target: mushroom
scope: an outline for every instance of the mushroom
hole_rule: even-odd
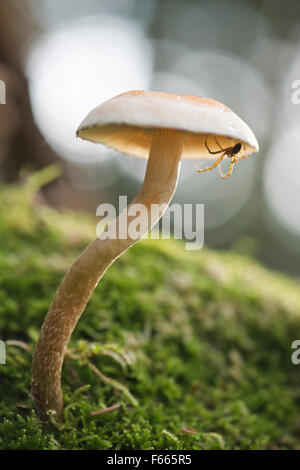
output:
[[[258,151],[258,143],[252,131],[237,115],[224,105],[212,99],[186,95],[171,94],[148,91],[130,91],[117,96],[105,102],[90,112],[78,128],[77,135],[83,139],[104,144],[121,152],[148,160],[144,181],[140,191],[132,203],[109,225],[107,229],[81,253],[65,276],[51,305],[43,324],[40,336],[35,349],[32,367],[32,395],[38,412],[42,419],[47,419],[50,409],[60,421],[63,416],[63,400],[61,388],[61,373],[65,351],[72,333],[94,290],[107,269],[127,249],[152,228],[166,209],[174,193],[178,178],[181,159],[209,159],[218,157],[214,167],[226,156],[231,159],[231,166],[240,158],[245,158]],[[129,228],[131,222],[136,220],[138,211],[141,230],[138,237],[131,235]],[[152,204],[160,205],[155,217],[150,216]]]

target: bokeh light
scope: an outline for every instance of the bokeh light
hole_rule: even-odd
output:
[[[36,43],[28,59],[27,71],[30,82],[30,90],[34,115],[38,125],[46,139],[58,153],[70,160],[92,162],[101,154],[102,163],[106,157],[110,158],[115,154],[101,147],[75,138],[75,131],[82,120],[91,109],[114,95],[130,89],[149,88],[152,71],[152,55],[151,44],[139,26],[129,20],[110,16],[99,16],[69,23],[61,29],[50,31]]]
[[[278,224],[295,235],[300,236],[300,210],[299,206],[300,186],[300,160],[299,156],[300,140],[300,125],[298,124],[293,127],[279,134],[272,144],[271,148],[266,161],[264,175],[264,192],[268,207]]]
[[[282,78],[280,82],[279,94],[277,102],[277,121],[280,128],[286,129],[289,125],[293,126],[295,123],[300,121],[300,105],[296,103],[294,96],[297,91],[293,86],[294,82],[300,79],[300,55],[294,53],[289,56],[290,62],[286,66],[282,68]],[[296,45],[296,50],[299,50],[300,44],[300,40]],[[299,90],[298,95],[299,97]]]
[[[252,5],[248,3],[225,0],[208,0],[201,2],[189,2],[177,0],[168,0],[163,2],[162,9],[161,32],[161,38],[164,38],[175,41],[193,49],[218,48],[242,55],[247,54],[249,49],[249,45],[254,43],[259,44],[261,39],[270,35],[270,26],[266,18]],[[172,15],[172,11],[176,11],[176,18]]]
[[[157,0],[100,0],[63,0],[39,0],[37,3],[36,0],[26,0],[30,8],[31,13],[38,23],[43,25],[46,28],[56,26],[77,18],[92,15],[107,14],[111,14],[133,19],[146,26],[152,18]]]

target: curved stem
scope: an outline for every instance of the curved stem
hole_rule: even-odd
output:
[[[176,187],[179,172],[183,141],[183,134],[179,131],[162,129],[156,131],[151,144],[144,182],[140,191],[135,199],[124,212],[109,225],[107,232],[105,232],[87,247],[75,261],[63,280],[51,305],[43,324],[41,332],[34,354],[32,366],[32,396],[35,402],[38,413],[42,419],[47,419],[49,410],[56,414],[57,419],[63,419],[63,400],[61,388],[61,373],[65,351],[71,335],[95,288],[110,265],[125,251],[147,232],[159,219],[169,204]],[[137,220],[137,211],[140,228],[138,236],[133,237],[129,227]],[[154,203],[161,206],[154,219],[151,211]],[[141,203],[143,210],[139,211]]]

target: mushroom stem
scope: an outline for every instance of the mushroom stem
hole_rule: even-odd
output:
[[[65,351],[72,333],[94,290],[107,269],[117,258],[147,232],[160,218],[168,206],[176,187],[179,171],[184,137],[180,131],[165,129],[157,129],[152,139],[144,182],[140,191],[137,196],[124,212],[109,225],[107,232],[103,232],[98,238],[87,247],[75,261],[63,280],[51,305],[42,327],[41,333],[34,352],[32,367],[32,396],[41,419],[48,420],[49,409],[55,414],[58,420],[63,420],[63,399],[61,387],[61,373]],[[130,222],[136,222],[138,217],[140,229],[138,235],[133,237],[130,231]],[[156,218],[151,213],[152,204],[160,204],[160,210],[156,212]],[[143,209],[140,213],[140,206],[136,204],[142,204]]]

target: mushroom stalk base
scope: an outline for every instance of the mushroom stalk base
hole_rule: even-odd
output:
[[[171,199],[176,187],[179,172],[183,143],[183,134],[179,131],[164,129],[158,129],[152,139],[144,182],[140,191],[136,198],[118,218],[110,224],[107,231],[102,233],[98,238],[87,247],[75,261],[63,280],[51,305],[43,324],[40,336],[34,352],[32,367],[32,386],[31,393],[37,410],[42,420],[49,420],[49,410],[61,421],[63,417],[63,399],[61,387],[61,374],[65,351],[72,333],[92,294],[108,267],[125,251],[147,233],[163,214]],[[138,235],[132,236],[130,230],[137,220],[140,228]],[[153,204],[160,206],[160,210],[153,216]]]

